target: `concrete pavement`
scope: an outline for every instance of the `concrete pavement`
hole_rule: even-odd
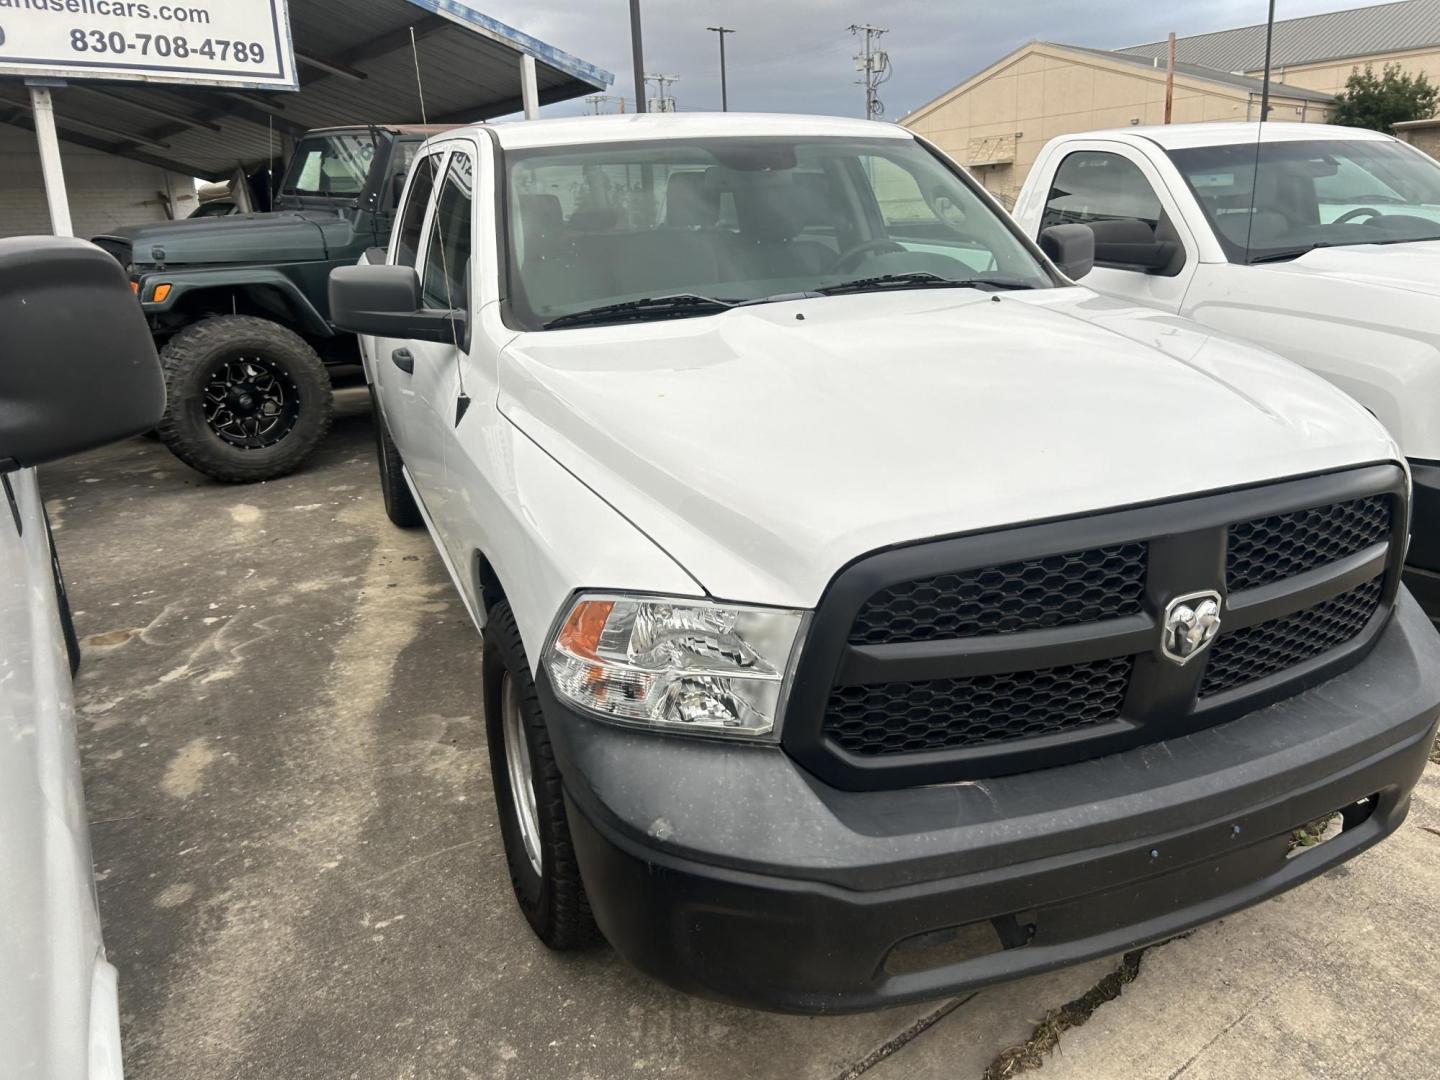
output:
[[[302,475],[254,487],[219,486],[183,467],[156,443],[136,440],[46,470],[43,479],[86,653],[77,688],[99,892],[109,948],[121,973],[123,1023],[130,1080],[223,1078],[608,1077],[976,1078],[1003,1048],[1023,1040],[1048,1010],[1083,993],[1119,962],[1114,959],[949,1001],[848,1018],[798,1019],[722,1007],[676,994],[631,971],[606,948],[557,957],[534,943],[511,898],[495,823],[479,711],[479,643],[425,535],[392,529],[380,510],[364,396],[348,390],[333,436]],[[1138,979],[1062,1042],[1043,1075],[1098,1077],[1354,1076],[1361,1061],[1385,1063],[1374,1075],[1423,1077],[1440,1032],[1434,939],[1440,836],[1440,781],[1431,777],[1413,819],[1392,842],[1282,899],[1146,953]]]

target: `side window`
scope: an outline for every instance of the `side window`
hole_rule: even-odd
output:
[[[1040,228],[1063,224],[1084,224],[1120,220],[1141,220],[1154,231],[1161,217],[1161,201],[1138,166],[1126,158],[1113,153],[1097,151],[1078,151],[1066,157],[1058,170],[1048,197]]]
[[[914,175],[888,159],[876,156],[862,159],[866,169],[882,219],[887,227],[919,223],[930,224],[938,219],[924,197]]]
[[[436,183],[436,177],[443,154],[435,153],[420,161],[397,227],[397,241],[394,261],[396,265],[416,266],[426,211]]]
[[[467,270],[471,255],[471,234],[474,160],[466,152],[456,152],[452,156],[436,206],[421,282],[422,303],[429,308],[445,309],[470,307],[465,285]]]

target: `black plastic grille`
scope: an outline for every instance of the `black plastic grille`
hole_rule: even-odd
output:
[[[1236,524],[1230,527],[1227,554],[1227,586],[1232,592],[1275,582],[1338,560],[1388,538],[1391,526],[1391,499],[1379,495]]]
[[[859,610],[850,633],[850,644],[870,645],[958,638],[1080,624],[1140,612],[1147,550],[1145,543],[1129,543],[915,580],[879,591]]]
[[[1199,692],[1201,697],[1216,694],[1281,671],[1318,656],[1352,639],[1361,632],[1374,613],[1381,597],[1383,578],[1376,579],[1305,610],[1229,633],[1223,631],[1212,647]]]
[[[1069,731],[1113,721],[1119,716],[1130,678],[1133,658],[1125,657],[1041,670],[924,681],[833,688],[826,711],[825,732],[839,747],[859,756],[974,747]]]

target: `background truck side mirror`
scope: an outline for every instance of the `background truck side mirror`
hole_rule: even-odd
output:
[[[342,330],[373,336],[447,343],[468,340],[463,311],[421,309],[418,273],[414,268],[406,266],[362,264],[337,268],[330,273],[329,296],[332,322]]]
[[[1057,267],[1060,271],[1072,280],[1080,280],[1094,268],[1096,247],[1094,234],[1087,226],[1078,224],[1066,224],[1049,227],[1041,231],[1038,240],[1041,250]]]
[[[0,471],[31,467],[81,452],[154,428],[165,408],[165,387],[150,330],[123,269],[113,257],[87,241],[55,237],[0,238]]]

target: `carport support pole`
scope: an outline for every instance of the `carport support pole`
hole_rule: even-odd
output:
[[[26,82],[30,93],[32,112],[53,234],[59,236],[74,236],[52,103],[51,87],[63,83]]]
[[[640,0],[630,0],[630,13],[633,63],[636,94],[636,113],[643,113],[647,112],[644,71],[640,4]]]
[[[531,120],[537,119],[539,106],[536,64],[535,58],[527,53],[521,55],[521,83],[524,119]]]

